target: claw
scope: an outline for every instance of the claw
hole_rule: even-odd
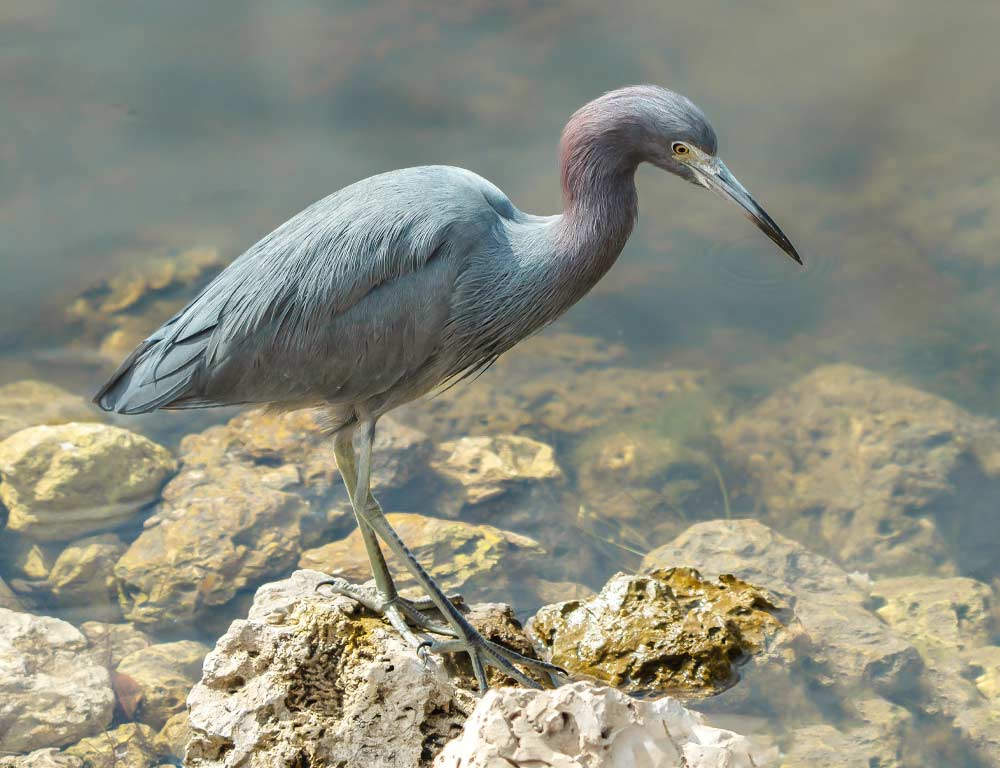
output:
[[[412,601],[397,595],[389,597],[379,594],[377,599],[373,599],[368,592],[355,589],[342,580],[332,579],[318,583],[315,588],[317,592],[323,587],[330,587],[332,593],[350,598],[373,613],[385,617],[410,641],[409,632],[404,632],[400,627],[410,625],[432,633],[452,637],[456,636],[454,630],[427,617],[418,607],[424,601]],[[418,645],[423,643],[418,638]]]

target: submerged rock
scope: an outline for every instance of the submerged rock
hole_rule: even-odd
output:
[[[81,758],[85,768],[152,768],[158,764],[163,754],[163,746],[159,741],[154,730],[148,726],[140,723],[126,723],[113,730],[85,739],[63,751],[63,755]]]
[[[155,729],[161,729],[170,717],[183,711],[188,693],[201,676],[203,658],[211,650],[204,644],[188,640],[146,646],[131,653],[123,658],[116,668],[116,678],[126,677],[137,692],[133,717]]]
[[[834,365],[820,368],[774,394],[721,431],[721,440],[730,461],[752,477],[754,495],[765,503],[767,520],[796,539],[817,547],[847,567],[894,574],[924,572],[954,573],[950,556],[961,551],[960,568],[969,575],[996,573],[995,553],[1000,541],[991,500],[1000,490],[1000,473],[992,460],[1000,432],[996,421],[970,414],[950,402],[854,366]]]
[[[132,350],[151,330],[164,322],[225,266],[225,261],[216,249],[193,248],[176,254],[144,254],[133,260],[131,269],[117,271],[96,280],[75,297],[65,311],[64,318],[77,345],[99,350],[102,356],[116,363]]]
[[[361,614],[354,602],[341,597],[332,599],[316,594],[316,585],[327,577],[314,571],[297,571],[287,580],[260,587],[247,620],[236,620],[205,660],[203,677],[188,697],[190,733],[185,764],[194,768],[217,766],[340,765],[425,766],[442,745],[457,733],[475,701],[471,693],[454,688],[441,668],[423,662],[382,620]]]
[[[102,731],[111,723],[114,699],[107,670],[86,656],[87,639],[71,625],[58,619],[0,609],[0,752],[25,752],[44,747],[61,746]]]
[[[226,423],[186,437],[181,441],[180,456],[184,469],[189,470],[234,464],[285,470],[296,475],[297,483],[310,497],[322,497],[332,488],[341,484],[334,455],[328,415],[322,409],[305,409],[288,412],[254,409],[239,414]],[[372,482],[375,489],[395,488],[405,484],[422,468],[431,451],[430,443],[424,434],[398,423],[390,417],[380,420],[374,448]]]
[[[188,720],[188,715],[186,709],[171,716],[157,735],[157,739],[163,746],[168,755],[179,761],[183,759],[191,732]]]
[[[744,736],[706,725],[701,716],[684,708],[677,700],[670,698],[640,702],[615,689],[580,681],[554,690],[542,691],[507,688],[489,691],[476,706],[459,737],[448,743],[432,764],[434,768],[498,768],[502,766],[533,766],[607,768],[658,768],[675,765],[690,768],[761,768],[773,763],[777,755],[756,750]]]
[[[107,623],[96,621],[86,621],[78,627],[89,642],[88,655],[97,663],[111,670],[115,669],[123,658],[152,644],[153,640],[149,635],[127,623]]]
[[[925,666],[924,680],[932,695],[922,705],[926,714],[941,714],[950,719],[972,747],[992,764],[1000,764],[1000,697],[983,692],[989,691],[988,678],[980,680],[990,669],[989,658],[1000,662],[1000,647],[992,643],[995,629],[992,625],[992,590],[986,585],[971,579],[912,576],[879,580],[872,587],[872,597],[882,605],[876,611],[894,630],[914,644],[920,650]]]
[[[165,480],[177,467],[166,449],[139,435],[120,428],[101,424],[71,423],[57,426],[37,426],[20,431],[0,443],[0,498],[9,511],[8,528],[38,541],[63,541],[118,526],[135,516],[142,507],[156,499]]]
[[[120,620],[121,614],[117,599],[116,584],[113,572],[114,564],[127,548],[118,535],[107,533],[77,540],[66,546],[57,557],[46,579],[39,587],[47,592],[57,605],[93,620],[111,621]]]
[[[543,559],[546,551],[531,538],[488,525],[478,525],[405,513],[393,513],[386,516],[389,522],[421,563],[447,591],[468,591],[484,599],[499,598],[509,593],[511,574],[522,572]],[[299,567],[325,572],[352,581],[363,582],[372,577],[369,562],[360,532],[356,530],[346,538],[304,552],[299,560]],[[385,550],[386,556],[399,588],[407,589],[418,585],[400,561]]]
[[[0,440],[31,426],[60,424],[71,422],[100,421],[100,415],[85,399],[47,382],[27,379],[0,386]]]
[[[476,504],[503,494],[510,486],[525,482],[561,479],[562,473],[555,461],[553,447],[529,438],[513,435],[467,437],[442,443],[430,463],[431,467],[460,488],[461,503]]]
[[[293,566],[300,550],[301,521],[310,504],[299,495],[282,490],[296,479],[280,469],[256,468],[235,464],[212,468],[184,470],[163,489],[163,502],[115,566],[115,574],[120,583],[120,598],[125,618],[144,626],[163,627],[176,622],[189,622],[227,603],[241,590]]]
[[[438,439],[452,439],[465,435],[527,434],[543,440],[561,434],[582,434],[626,419],[644,417],[656,412],[671,398],[700,391],[706,385],[706,373],[688,370],[656,371],[619,367],[625,352],[625,348],[585,336],[565,333],[548,333],[527,340],[503,356],[471,386],[458,385],[445,394],[398,413],[400,418]]]
[[[856,579],[832,562],[754,520],[716,520],[695,524],[670,543],[651,551],[643,561],[643,569],[652,570],[683,564],[697,568],[708,576],[730,573],[764,588],[793,603],[795,621],[788,626],[797,633],[792,644],[799,658],[806,657],[822,685],[840,687],[842,691],[850,691],[861,685],[872,685],[878,692],[892,694],[911,689],[920,672],[922,664],[917,649],[894,633],[868,609],[870,598],[865,581]]]
[[[714,581],[705,580],[692,568],[676,568],[635,576],[620,574],[613,577],[596,597],[543,607],[529,622],[529,631],[549,652],[553,663],[629,692],[672,691],[706,696],[730,686],[736,679],[736,664],[763,648],[765,642],[782,631],[774,598],[760,589],[729,575]]]
[[[0,579],[0,608],[7,609],[13,611],[23,611],[24,607],[16,595],[2,579]]]

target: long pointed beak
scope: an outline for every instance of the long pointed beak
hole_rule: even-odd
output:
[[[699,169],[698,178],[710,189],[721,197],[734,203],[741,208],[745,216],[755,223],[769,238],[791,258],[801,265],[802,260],[791,242],[774,221],[735,177],[721,160],[715,160],[711,168]]]

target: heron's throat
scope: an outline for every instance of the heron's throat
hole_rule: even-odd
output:
[[[560,255],[577,273],[586,272],[589,278],[588,289],[613,265],[632,231],[638,210],[634,176],[638,164],[622,149],[595,137],[580,136],[575,144],[573,135],[564,135],[562,158],[562,177],[564,212],[560,222],[559,247]]]

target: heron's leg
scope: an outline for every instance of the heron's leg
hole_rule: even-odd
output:
[[[406,566],[421,585],[435,606],[455,632],[455,639],[439,642],[426,642],[427,646],[434,652],[465,652],[469,654],[474,672],[481,691],[488,688],[484,666],[495,667],[524,686],[536,688],[541,687],[514,665],[519,664],[541,670],[550,675],[566,675],[565,671],[554,665],[529,658],[486,639],[473,627],[414,556],[388,522],[382,510],[370,493],[370,481],[375,422],[374,418],[359,424],[360,454],[357,463],[357,483],[354,497],[356,513]]]
[[[356,515],[359,528],[369,559],[379,598],[376,602],[367,595],[337,581],[323,582],[316,587],[328,587],[334,592],[350,597],[374,612],[384,615],[408,642],[416,646],[426,645],[426,641],[411,633],[406,619],[418,627],[442,634],[452,635],[451,630],[438,624],[421,613],[429,604],[422,601],[410,601],[399,596],[375,534],[368,524],[358,515],[355,501],[357,472],[351,434],[347,432],[338,432],[334,439],[334,450],[340,472]]]

